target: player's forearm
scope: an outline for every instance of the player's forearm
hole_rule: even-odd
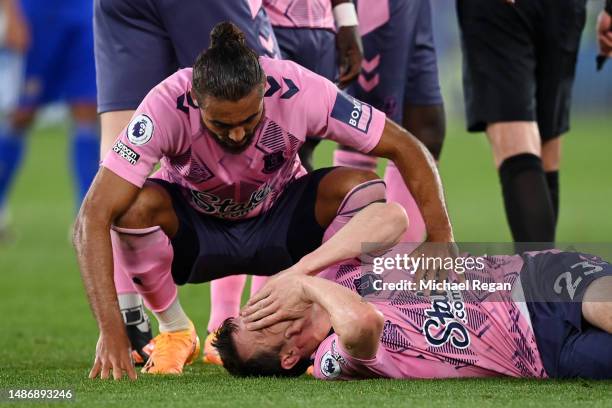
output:
[[[358,342],[364,330],[364,325],[371,323],[371,320],[378,320],[380,316],[380,312],[371,304],[362,299],[358,294],[334,282],[314,276],[302,277],[302,279],[305,297],[312,302],[318,304],[329,314],[333,328],[337,335],[350,343],[353,341]]]
[[[411,134],[396,124],[388,120],[384,130],[387,135],[385,146],[377,146],[372,153],[391,159],[398,169],[403,179],[416,201],[426,224],[428,240],[436,242],[449,242],[454,240],[452,228],[446,207],[441,180],[435,161],[425,146]]]
[[[87,216],[80,216],[76,222],[73,240],[83,281],[89,302],[101,332],[113,332],[122,326],[122,320],[119,309],[113,277],[112,249],[110,239],[110,221],[97,220]]]
[[[364,358],[368,358],[376,354],[377,347],[384,323],[384,319],[381,313],[371,304],[364,300],[356,293],[336,283],[317,277],[303,277],[301,281],[304,289],[304,296],[309,300],[321,306],[329,314],[332,326],[342,343],[353,356]]]
[[[314,275],[328,267],[342,261],[360,256],[364,251],[364,244],[368,244],[367,251],[372,252],[382,251],[391,247],[397,243],[407,228],[408,221],[404,211],[399,205],[391,203],[372,203],[354,216],[335,234],[318,248],[301,259],[296,266],[301,270],[310,275]]]

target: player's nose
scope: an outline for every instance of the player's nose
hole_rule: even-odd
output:
[[[229,131],[229,137],[233,142],[238,143],[242,142],[246,135],[246,131],[241,127],[237,127],[232,129]]]

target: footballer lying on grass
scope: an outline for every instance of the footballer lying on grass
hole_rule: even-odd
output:
[[[513,291],[493,293],[475,290],[439,292],[427,297],[409,291],[377,296],[372,284],[377,275],[363,274],[357,262],[331,267],[316,277],[300,275],[279,275],[249,301],[239,317],[227,319],[217,333],[216,346],[227,370],[236,376],[295,376],[303,374],[310,365],[314,365],[314,377],[321,379],[358,379],[378,377],[399,378],[436,378],[504,376],[534,378],[571,378],[612,379],[612,265],[596,257],[579,253],[551,250],[520,255],[483,257],[485,269],[467,271],[465,278],[492,282],[511,282]]]

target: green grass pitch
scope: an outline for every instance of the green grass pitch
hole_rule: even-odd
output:
[[[346,383],[321,382],[305,377],[291,380],[255,379],[239,380],[231,378],[220,368],[205,366],[199,362],[187,368],[185,375],[177,378],[140,377],[137,383],[89,381],[86,377],[93,359],[97,330],[85,298],[68,235],[74,212],[72,192],[66,155],[68,150],[62,127],[37,131],[30,140],[30,151],[11,198],[10,207],[17,238],[14,243],[0,248],[0,388],[73,388],[77,402],[70,406],[131,406],[166,407],[170,406],[253,407],[272,406],[303,407],[390,407],[550,406],[577,407],[612,407],[612,382],[574,381],[537,381],[502,379],[434,381],[403,381],[375,380]],[[609,158],[612,142],[609,138],[610,121],[582,119],[576,122],[566,142],[563,162],[561,214],[558,237],[560,241],[589,242],[612,242],[612,184]],[[487,143],[482,136],[466,136],[459,122],[451,122],[442,159],[441,170],[457,240],[466,241],[506,241],[510,238],[503,211],[499,186]],[[203,285],[181,288],[181,301],[204,337],[209,305],[208,286]],[[318,165],[330,164],[331,144],[325,143],[318,151]]]

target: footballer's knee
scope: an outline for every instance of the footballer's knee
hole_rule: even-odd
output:
[[[542,164],[545,172],[549,172],[554,171],[558,171],[560,167],[561,155],[561,138],[562,137],[558,136],[543,143],[542,148]]]
[[[583,317],[592,325],[612,334],[612,301],[606,302],[582,302],[582,309]]]
[[[380,220],[380,225],[391,225],[397,232],[397,237],[398,243],[404,232],[408,229],[409,223],[409,218],[403,206],[395,202],[385,202],[387,203],[373,204],[374,205],[379,206]]]
[[[173,237],[178,229],[178,219],[174,210],[171,197],[165,189],[159,185],[153,182],[147,182],[139,193],[136,199],[124,214],[117,218],[114,225],[123,228],[132,228],[136,229],[156,226],[160,226],[169,237]]]
[[[352,194],[356,197],[359,196],[360,202],[364,199],[373,201],[384,200],[385,191],[383,182],[376,173],[370,171],[340,167],[331,171],[322,178],[317,193],[317,202],[315,208],[315,216],[320,225],[327,226],[335,217],[342,203],[346,201],[349,197],[347,197],[356,187],[375,180],[380,181],[376,185],[364,190],[359,195]]]
[[[582,303],[582,312],[584,319],[592,325],[612,334],[612,276],[604,276],[592,282],[586,290]]]
[[[319,187],[318,196],[320,195],[324,198],[334,201],[339,205],[344,199],[349,192],[359,185],[370,181],[380,179],[380,177],[375,173],[371,171],[358,169],[340,167],[333,170],[325,176],[322,179]]]
[[[492,148],[495,164],[498,169],[507,158],[523,154],[532,154],[541,158],[541,143],[539,130],[536,122],[501,122],[499,123],[492,123],[488,125],[486,130],[488,138]]]
[[[446,129],[445,113],[443,104],[431,105],[419,105],[406,103],[404,107],[403,122],[403,127],[411,133],[420,141],[425,145],[436,161],[438,161],[440,157],[445,137]]]

